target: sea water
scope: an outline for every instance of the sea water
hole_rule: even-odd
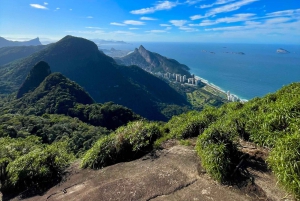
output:
[[[195,43],[166,43],[140,42],[138,43],[131,43],[123,45],[107,45],[103,47],[108,49],[112,47],[116,49],[129,50],[133,50],[142,45],[148,50],[176,60],[181,63],[186,65],[190,68],[190,72],[206,80],[210,83],[217,86],[223,90],[236,95],[242,99],[250,99],[256,97],[261,97],[269,93],[275,92],[283,86],[291,83],[300,81],[300,45],[286,45],[246,44],[217,44]],[[281,54],[276,52],[279,47],[291,52],[287,54]]]

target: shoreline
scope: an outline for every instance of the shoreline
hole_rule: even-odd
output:
[[[222,93],[226,94],[227,96],[227,92],[220,87],[212,83],[211,83],[207,80],[199,76],[195,75],[194,76],[194,77],[202,82],[207,85],[217,90]],[[241,98],[237,95],[235,94],[233,94],[232,93],[230,94],[236,97],[242,102],[246,102],[249,100]]]

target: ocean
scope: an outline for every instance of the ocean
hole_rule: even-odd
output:
[[[166,43],[141,42],[137,43],[132,43],[121,45],[112,44],[108,45],[104,45],[100,48],[110,49],[112,47],[123,50],[133,50],[142,45],[148,50],[176,60],[181,63],[186,65],[190,68],[190,72],[206,80],[211,84],[215,85],[224,90],[236,95],[240,98],[249,100],[255,97],[261,97],[269,93],[275,92],[283,86],[295,82],[300,82],[300,45],[286,45],[246,44],[219,44],[197,43]],[[280,48],[282,48],[290,52],[289,54],[280,54],[275,51]]]

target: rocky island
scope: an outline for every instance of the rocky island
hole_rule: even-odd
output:
[[[277,49],[277,53],[284,54],[290,53],[290,52],[282,48],[278,48],[280,49]]]

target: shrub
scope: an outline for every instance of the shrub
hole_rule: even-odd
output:
[[[167,126],[169,130],[168,139],[174,138],[179,139],[184,139],[192,137],[195,137],[202,133],[210,124],[217,120],[218,116],[219,116],[217,110],[218,109],[208,107],[204,110],[202,112],[192,111],[178,116],[174,116],[166,125]]]
[[[275,146],[272,150],[268,159],[268,162],[272,170],[276,176],[279,182],[287,191],[292,193],[295,195],[296,199],[300,199],[300,135],[299,131],[292,135],[288,135],[278,140]]]
[[[230,179],[238,162],[237,160],[239,155],[236,144],[234,143],[235,137],[230,129],[226,127],[220,123],[211,126],[206,130],[205,130],[203,134],[198,137],[196,148],[198,154],[201,160],[202,165],[211,176],[215,179],[220,182],[224,182]]]
[[[81,166],[83,168],[87,168],[87,167],[95,169],[101,168],[110,165],[114,164],[118,162],[127,161],[138,158],[152,150],[154,142],[157,138],[161,136],[159,127],[157,123],[150,123],[146,121],[134,121],[136,122],[131,122],[126,126],[120,127],[113,133],[106,137],[102,138],[96,142],[94,146],[87,152],[83,158]]]
[[[94,145],[91,149],[87,151],[82,160],[81,167],[84,168],[88,168],[96,169],[104,167],[115,163],[116,153],[115,142],[115,136],[116,135],[112,134],[111,135],[100,138]]]
[[[61,178],[63,170],[68,166],[73,156],[67,151],[65,142],[58,142],[60,143],[55,143],[44,148],[38,148],[24,155],[19,157],[15,160],[8,164],[7,169],[10,183],[17,189],[30,188],[34,187],[40,189],[52,183],[57,181]]]

